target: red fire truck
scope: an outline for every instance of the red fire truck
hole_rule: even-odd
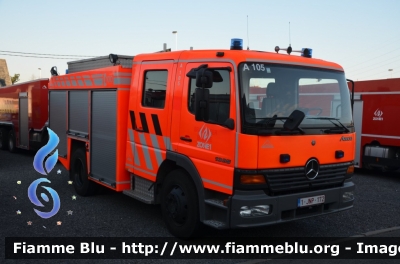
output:
[[[357,137],[356,143],[355,166],[369,169],[376,168],[383,170],[383,171],[400,169],[400,123],[397,116],[400,114],[400,78],[395,79],[390,79],[359,81],[355,82],[354,120]]]
[[[48,79],[41,79],[0,88],[0,149],[7,149],[11,152],[15,152],[17,148],[37,150],[47,143],[47,134],[46,123],[48,119]]]
[[[59,160],[70,173],[76,192],[83,196],[93,194],[99,184],[149,204],[161,204],[163,218],[170,232],[177,237],[193,236],[200,223],[219,229],[260,226],[267,225],[336,212],[352,208],[354,185],[352,181],[355,141],[355,137],[349,92],[342,67],[337,64],[312,58],[310,49],[304,49],[302,56],[243,50],[241,40],[232,40],[231,49],[178,51],[137,55],[133,57],[113,55],[68,63],[68,74],[60,76],[55,72],[49,83],[49,127],[61,138],[58,146]],[[262,93],[251,88],[257,86],[263,87]],[[303,96],[310,98],[304,101]]]

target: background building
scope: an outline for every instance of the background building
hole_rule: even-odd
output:
[[[9,73],[7,66],[6,60],[4,59],[0,59],[0,87],[12,85],[11,79]]]

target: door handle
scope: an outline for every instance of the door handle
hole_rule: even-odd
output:
[[[179,138],[184,141],[191,142],[192,142],[192,139],[190,137],[186,137],[182,136]]]

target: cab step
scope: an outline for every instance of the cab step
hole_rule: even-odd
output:
[[[153,204],[155,203],[154,194],[153,182],[143,178],[133,175],[131,175],[131,190],[124,190],[123,193],[142,202],[149,204]]]
[[[226,224],[220,221],[214,220],[204,220],[203,223],[208,226],[218,229],[226,229],[229,227]]]

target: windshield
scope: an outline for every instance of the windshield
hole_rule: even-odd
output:
[[[244,117],[244,128],[249,127],[256,127],[266,123],[265,120],[269,120],[273,117],[282,118],[277,120],[273,127],[279,129],[283,128],[284,117],[288,117],[294,110],[299,110],[305,113],[305,117],[299,126],[303,129],[311,128],[318,129],[322,128],[324,129],[338,126],[336,119],[345,126],[352,126],[352,118],[350,96],[346,80],[343,72],[331,70],[319,69],[297,66],[290,66],[253,62],[248,62],[239,64],[242,114]]]

